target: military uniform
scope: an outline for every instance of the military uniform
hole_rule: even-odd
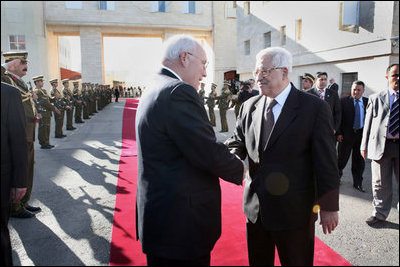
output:
[[[52,144],[51,146],[49,141],[50,137],[50,133],[51,121],[52,111],[55,111],[54,105],[50,102],[50,98],[45,89],[36,87],[35,92],[38,97],[37,101],[39,106],[38,111],[40,110],[42,117],[39,121],[38,136],[39,142],[42,149],[50,149],[54,147]],[[32,78],[35,84],[40,81],[43,81],[43,76],[38,76]]]
[[[74,102],[75,106],[75,123],[84,123],[84,121],[82,119],[82,108],[83,104],[81,90],[79,90],[78,85],[79,87],[79,82],[73,82],[74,87],[73,92],[73,96],[75,100]]]
[[[226,113],[229,108],[229,103],[232,97],[232,94],[228,86],[230,85],[227,83],[226,82],[223,90],[218,98],[218,106],[220,111],[221,125],[221,132],[228,132],[228,125],[227,120]]]
[[[217,94],[215,90],[216,88],[216,84],[213,83],[211,88],[211,92],[210,92],[206,101],[209,111],[209,116],[210,122],[214,127],[216,126],[216,122],[214,109],[215,105],[215,99],[217,98]]]
[[[63,98],[62,97],[61,93],[57,88],[58,82],[57,78],[49,81],[52,86],[51,95],[51,100],[56,108],[60,111],[60,115],[55,112],[54,111],[55,129],[55,138],[63,138],[67,136],[63,134],[63,128],[65,113],[66,104]]]
[[[8,75],[10,84],[18,89],[21,95],[25,114],[26,122],[26,134],[28,146],[28,181],[26,194],[24,196],[21,200],[17,202],[12,204],[12,212],[11,216],[21,218],[29,218],[35,215],[29,211],[40,211],[41,209],[37,207],[31,207],[28,203],[30,199],[32,190],[34,170],[34,151],[35,131],[37,116],[37,111],[35,107],[32,94],[29,90],[26,83],[19,77],[12,73],[7,71],[6,74]],[[19,59],[23,62],[27,62],[28,52],[9,52],[3,54],[5,59],[6,63],[11,61],[15,59]]]
[[[67,121],[66,122],[66,129],[69,130],[74,130],[77,128],[73,127],[73,122],[74,100],[72,91],[69,88],[69,80],[67,79],[65,79],[61,81],[64,87],[63,92],[63,93],[67,107],[66,112]]]
[[[201,100],[204,106],[205,98],[205,88],[204,90],[205,84],[203,83],[199,84],[201,85],[201,87],[198,93]]]

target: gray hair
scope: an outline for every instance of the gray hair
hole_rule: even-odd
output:
[[[186,52],[193,53],[195,52],[197,46],[201,46],[200,42],[198,41],[193,37],[189,35],[176,35],[170,38],[164,43],[162,60],[175,60],[179,58],[179,56],[182,52]]]
[[[260,51],[256,56],[256,60],[257,62],[261,60],[261,57],[266,56],[266,55],[271,57],[271,62],[273,67],[277,68],[281,67],[285,67],[287,68],[289,73],[292,72],[292,57],[291,53],[287,50],[281,47],[270,47]]]

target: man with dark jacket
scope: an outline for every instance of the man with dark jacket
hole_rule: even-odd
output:
[[[138,108],[136,118],[136,131],[138,155],[137,216],[137,233],[142,245],[142,250],[146,254],[148,265],[169,265],[173,266],[210,265],[210,253],[221,234],[221,191],[218,177],[241,186],[245,169],[244,163],[229,151],[227,147],[217,141],[203,104],[195,88],[199,88],[199,83],[206,75],[207,58],[205,52],[198,41],[192,37],[179,34],[166,41],[162,69],[153,80],[153,87],[145,91]]]
[[[26,135],[26,122],[24,110],[22,103],[21,96],[17,88],[2,82],[1,85],[1,257],[3,266],[12,266],[12,256],[11,245],[8,227],[11,205],[12,201],[19,201],[25,194],[27,189],[28,175],[28,147]]]
[[[341,111],[340,100],[337,92],[334,91],[328,88],[327,87],[327,82],[328,74],[325,72],[318,72],[316,76],[317,77],[316,82],[316,87],[306,91],[324,100],[329,104],[333,118],[334,124],[334,133],[336,134],[340,126],[341,120]]]
[[[361,81],[354,81],[351,90],[351,95],[340,99],[341,103],[342,115],[341,126],[337,134],[338,146],[338,160],[339,176],[341,177],[351,153],[352,155],[352,167],[351,167],[353,179],[353,187],[358,191],[365,192],[362,186],[363,177],[362,177],[365,167],[365,162],[360,152],[360,148],[362,137],[366,107],[368,103],[368,98],[362,96],[365,90],[365,84]]]
[[[273,266],[276,246],[282,266],[313,266],[315,223],[319,211],[323,233],[331,233],[338,224],[339,194],[339,181],[332,120],[329,107],[326,102],[297,89],[290,83],[289,74],[292,68],[292,56],[288,51],[280,47],[272,47],[260,51],[257,55],[254,75],[262,94],[251,98],[242,104],[233,136],[225,142],[231,150],[243,160],[248,156],[249,170],[244,189],[244,212],[247,218],[247,238],[249,261],[250,265],[265,266]]]

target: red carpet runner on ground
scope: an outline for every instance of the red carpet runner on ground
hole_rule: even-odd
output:
[[[130,265],[141,266],[146,265],[146,256],[142,253],[140,242],[136,241],[135,220],[135,206],[137,179],[137,158],[135,128],[135,117],[138,101],[131,99],[126,99],[126,103],[123,115],[122,145],[115,208],[110,257],[110,265]],[[211,265],[216,266],[239,266],[248,265],[246,240],[245,221],[245,217],[242,211],[242,201],[243,187],[234,185],[221,180],[222,196],[222,234],[211,255]],[[315,257],[314,264],[317,266],[348,266],[352,265],[316,237],[315,250]],[[279,259],[276,257],[275,265],[279,265]]]

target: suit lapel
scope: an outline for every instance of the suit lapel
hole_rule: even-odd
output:
[[[384,107],[384,108],[389,110],[390,109],[390,105],[388,90],[384,90],[386,91],[381,92],[379,96],[380,99]]]
[[[290,125],[292,121],[296,118],[297,114],[296,110],[299,106],[300,105],[299,100],[299,95],[298,97],[299,92],[293,85],[288,96],[277,121],[275,124],[273,129],[269,140],[266,149],[267,151],[271,145],[277,140],[285,129]]]
[[[163,75],[164,75],[168,76],[172,78],[179,79],[179,78],[170,71],[168,69],[164,68],[162,68],[159,73]]]
[[[252,120],[254,125],[255,143],[255,147],[259,147],[262,128],[263,114],[264,109],[266,101],[266,97],[264,96],[262,96],[255,106],[255,110],[252,115]]]

